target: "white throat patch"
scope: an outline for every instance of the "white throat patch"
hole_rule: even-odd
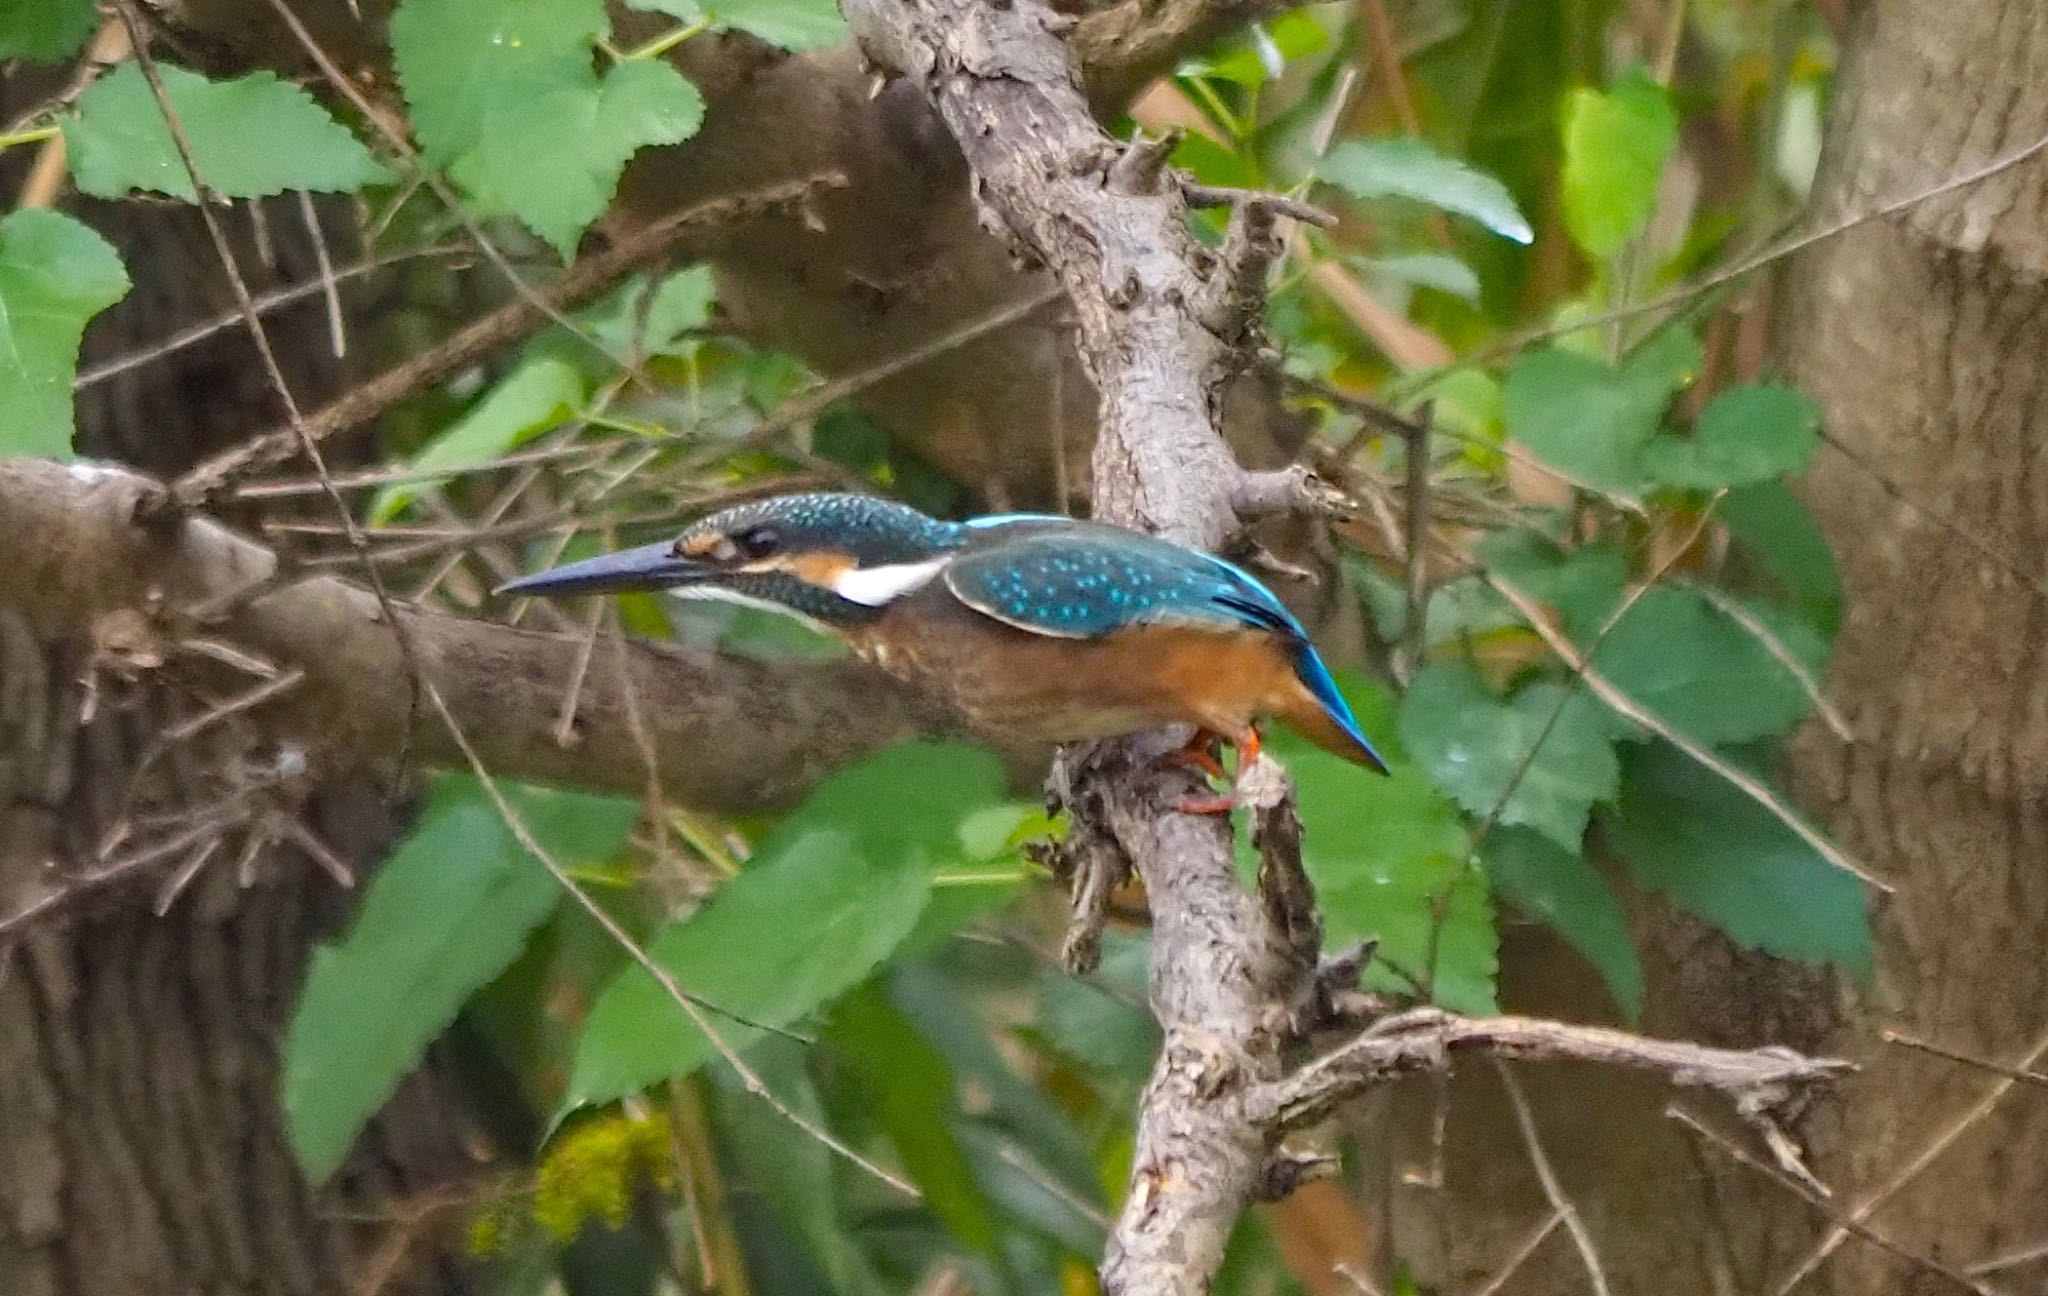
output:
[[[951,560],[952,555],[942,555],[920,562],[851,569],[840,574],[833,583],[833,590],[841,598],[870,607],[881,607],[929,583]]]
[[[709,584],[695,584],[677,587],[664,591],[668,597],[685,602],[718,602],[747,607],[774,613],[797,621],[825,634],[837,633],[833,628],[811,617],[782,604],[766,599],[754,597]]]

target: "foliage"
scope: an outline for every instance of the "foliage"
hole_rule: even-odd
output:
[[[520,843],[479,784],[467,775],[448,775],[439,781],[413,831],[379,870],[345,939],[315,951],[285,1044],[284,1104],[294,1152],[311,1179],[323,1179],[339,1165],[358,1133],[473,992],[512,963],[528,933],[545,918],[560,897],[554,882]],[[506,787],[509,803],[539,844],[565,865],[604,859],[621,845],[637,810],[631,803],[573,793]]]
[[[510,213],[568,258],[581,234],[609,202],[628,158],[645,145],[680,143],[695,133],[703,118],[703,100],[696,88],[666,63],[651,59],[622,61],[601,76],[592,69],[593,44],[607,29],[602,0],[535,0],[512,6],[493,0],[404,0],[392,22],[393,54],[427,163],[446,169],[480,211]]]
[[[0,402],[8,411],[6,423],[0,426],[0,453],[68,457],[73,427],[73,409],[70,388],[81,336],[89,318],[126,296],[130,284],[118,254],[100,236],[70,216],[28,209],[0,219]]]
[[[262,197],[292,190],[349,192],[391,179],[360,142],[302,90],[264,71],[219,83],[172,65],[160,69],[164,92],[191,149],[196,169],[212,191],[230,198]],[[114,199],[138,189],[196,202],[193,184],[164,112],[138,65],[127,63],[94,82],[63,121],[73,178],[82,192]]]

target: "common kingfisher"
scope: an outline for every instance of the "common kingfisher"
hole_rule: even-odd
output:
[[[1056,742],[1108,737],[1175,723],[1197,726],[1185,757],[1216,775],[1216,741],[1230,739],[1245,770],[1258,756],[1257,716],[1274,715],[1326,750],[1384,773],[1387,767],[1360,727],[1297,618],[1257,579],[1225,559],[1122,528],[1042,514],[1003,514],[950,523],[895,502],[855,494],[803,492],[744,503],[704,517],[674,540],[616,552],[510,582],[499,593],[557,596],[646,591],[765,607],[836,635],[876,666],[950,703],[972,725],[995,735]]]

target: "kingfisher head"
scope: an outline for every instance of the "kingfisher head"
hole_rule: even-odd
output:
[[[684,598],[715,600],[762,606],[832,627],[851,627],[875,618],[894,599],[930,581],[965,541],[963,528],[890,501],[855,494],[807,493],[772,497],[728,508],[693,523],[674,540],[608,554],[507,583],[498,593],[548,596],[660,591]]]

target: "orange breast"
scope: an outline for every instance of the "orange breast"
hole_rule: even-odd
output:
[[[945,698],[975,724],[996,732],[1059,741],[1108,736],[1163,724],[1188,723],[1231,734],[1244,729],[1259,713],[1291,709],[1292,693],[1301,691],[1287,653],[1273,637],[1256,632],[1147,626],[1088,641],[1038,635],[991,620],[947,600],[951,607],[917,598],[853,637],[857,648],[883,668]]]

